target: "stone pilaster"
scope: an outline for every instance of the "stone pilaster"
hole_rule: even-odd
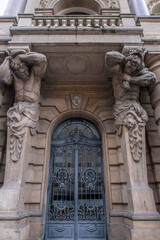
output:
[[[141,148],[142,146],[142,153],[141,158],[138,162],[133,160],[132,152],[130,146],[130,138],[128,129],[124,125],[123,127],[123,132],[121,137],[119,137],[119,141],[121,142],[122,152],[126,167],[126,171],[128,180],[127,188],[128,186],[128,209],[130,213],[129,215],[136,216],[145,216],[149,215],[153,216],[154,215],[158,215],[157,213],[152,189],[148,187],[147,171],[146,156],[145,135],[145,127],[142,127],[141,135],[142,139]]]
[[[149,12],[149,11],[146,4],[145,0],[128,0],[129,5],[131,12],[131,13],[135,13],[137,17],[142,16],[146,16],[150,15]]]
[[[38,4],[39,1],[37,0],[28,0],[26,4],[25,11],[23,12],[28,13],[34,13],[35,9]]]
[[[156,54],[158,55],[154,55],[147,58],[146,64],[150,71],[151,71],[156,75],[157,79],[157,83],[149,88],[149,92],[151,99],[151,103],[154,110],[154,115],[157,126],[158,124],[158,128],[159,138],[160,136],[160,54]]]
[[[30,147],[31,137],[30,133],[29,128],[25,128],[25,134],[24,132],[22,151],[19,160],[15,162],[15,161],[12,160],[10,148],[11,144],[10,143],[10,136],[11,134],[10,129],[8,126],[7,141],[7,148],[6,163],[6,167],[4,183],[3,187],[0,190],[0,211],[3,212],[11,211],[12,212],[16,212],[24,210],[24,185],[25,179],[24,179],[27,163],[27,159],[26,157],[30,151]]]

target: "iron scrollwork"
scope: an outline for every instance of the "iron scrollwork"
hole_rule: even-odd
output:
[[[97,179],[97,175],[95,170],[91,168],[88,168],[84,170],[82,177],[83,182],[86,184],[87,189],[94,189],[95,187],[95,186]]]
[[[53,178],[54,182],[58,184],[59,189],[65,189],[70,180],[70,176],[69,171],[68,171],[65,169],[59,169]]]
[[[52,171],[51,180],[50,195],[48,211],[48,221],[50,225],[53,224],[53,229],[58,232],[63,232],[65,227],[67,232],[67,226],[74,231],[75,223],[77,226],[77,232],[79,227],[83,225],[85,232],[90,236],[95,233],[100,226],[105,227],[105,211],[103,195],[103,181],[101,169],[102,165],[101,164],[102,155],[101,146],[101,140],[100,135],[96,128],[89,122],[84,120],[74,119],[73,121],[69,120],[60,125],[52,138],[52,146],[51,150],[52,154],[52,162],[51,173]],[[76,185],[78,188],[78,192],[76,192]]]

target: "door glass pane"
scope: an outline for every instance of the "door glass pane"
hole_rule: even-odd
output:
[[[50,202],[49,220],[52,221],[67,221],[74,220],[74,153],[68,149],[64,149],[63,147],[53,147],[52,150],[54,153],[52,174],[51,181],[51,188],[50,197],[49,204]]]
[[[79,207],[78,220],[81,221],[96,221],[94,220],[99,221],[104,220],[104,214],[103,191],[103,182],[101,170],[101,148],[99,147],[94,147],[90,149],[90,148],[86,147],[86,148],[79,152],[79,197],[78,195],[79,203]]]

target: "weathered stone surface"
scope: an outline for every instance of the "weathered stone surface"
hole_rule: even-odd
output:
[[[123,125],[128,128],[129,136],[129,140],[130,148],[133,160],[138,161],[140,160],[142,153],[142,129],[145,125],[145,123],[148,119],[146,111],[142,108],[139,102],[139,98],[140,86],[144,87],[149,86],[156,82],[156,76],[144,68],[144,52],[140,49],[129,51],[127,57],[119,53],[114,51],[106,53],[106,69],[109,76],[112,77],[112,81],[114,96],[116,100],[114,110],[115,123],[117,130],[118,135],[122,135],[122,127]]]
[[[1,218],[2,212],[0,212],[0,235],[3,240],[15,240],[44,239],[46,201],[50,153],[51,129],[55,129],[59,123],[73,117],[83,117],[93,122],[98,126],[102,136],[105,185],[107,208],[108,239],[133,240],[157,240],[159,236],[159,220],[154,221],[152,215],[139,214],[139,219],[143,217],[145,221],[137,219],[132,220],[135,216],[127,215],[130,210],[137,210],[138,200],[153,201],[150,190],[131,191],[128,195],[128,189],[134,185],[133,180],[140,181],[138,188],[142,188],[144,182],[142,178],[145,174],[141,174],[147,164],[135,163],[129,154],[124,154],[130,151],[128,138],[121,142],[119,137],[115,136],[116,129],[112,115],[114,102],[111,83],[105,80],[104,57],[106,51],[120,51],[124,46],[134,48],[143,44],[150,51],[148,67],[150,64],[150,55],[159,55],[160,50],[158,38],[159,34],[158,30],[159,18],[151,16],[147,18],[139,19],[141,25],[145,28],[144,35],[141,26],[136,26],[133,15],[119,14],[119,10],[112,9],[112,11],[106,9],[113,1],[100,0],[102,6],[102,16],[93,17],[88,14],[87,19],[92,18],[94,27],[98,19],[103,19],[103,16],[110,14],[109,18],[112,19],[116,17],[118,26],[96,27],[89,29],[78,27],[74,30],[67,30],[63,28],[53,29],[53,26],[30,26],[36,21],[40,24],[44,23],[41,18],[47,19],[46,23],[51,24],[48,20],[53,13],[53,9],[37,10],[35,16],[27,14],[19,16],[18,26],[13,26],[11,30],[12,38],[9,29],[12,19],[0,20],[2,37],[10,39],[10,49],[30,46],[35,51],[46,54],[49,63],[47,72],[42,82],[40,104],[40,119],[36,127],[36,131],[31,131],[32,136],[28,133],[28,143],[31,147],[26,146],[24,160],[22,166],[18,162],[14,165],[10,161],[11,167],[7,173],[10,183],[19,185],[19,175],[23,176],[22,184],[18,187],[25,192],[25,202],[23,193],[18,200],[9,190],[3,199],[11,198],[14,205],[19,201],[23,212],[18,212],[18,216],[25,212],[26,216],[22,217],[26,222],[18,219],[11,221],[11,214],[5,215],[5,220]],[[160,148],[154,116],[158,125],[160,121],[159,112],[160,95],[158,85],[150,91],[154,113],[150,103],[150,97],[144,87],[140,92],[140,101],[149,118],[146,128],[147,136],[147,162],[149,186],[154,190],[154,199],[159,207],[160,178],[159,174],[160,158]],[[3,97],[0,112],[0,143],[0,155],[5,142],[3,137],[6,127],[6,114],[13,102],[13,95],[14,89],[9,87]],[[159,60],[153,56],[154,63],[149,70],[154,71],[159,81]],[[121,14],[129,11],[128,0],[119,0]],[[26,14],[31,9],[34,13],[34,6],[41,1],[27,0]],[[0,166],[0,180],[3,184],[5,159],[10,159],[7,154]],[[0,55],[0,61],[4,60],[4,52],[8,46],[7,41],[3,42],[1,36],[0,49],[3,53],[3,59]],[[82,96],[82,101],[77,107],[72,100],[72,96]],[[63,8],[63,3],[69,1],[52,1],[53,5],[57,2],[60,8]],[[38,217],[34,217],[40,209],[43,213]],[[149,33],[148,25],[152,26],[152,32],[154,36]],[[137,205],[131,208],[131,198]],[[8,209],[12,206],[6,203],[3,207]],[[81,5],[80,1],[70,1],[70,5],[76,2]],[[146,150],[144,146],[141,161]],[[143,209],[144,206],[140,204],[138,208]],[[83,1],[92,3],[94,0]],[[68,15],[68,24],[71,25]],[[114,218],[111,210],[114,210]],[[62,21],[62,16],[58,17]],[[99,24],[102,26],[103,20]]]
[[[67,110],[67,107],[66,102],[64,98],[46,98],[41,100],[43,101],[41,102],[42,106],[47,106],[47,107],[51,106],[56,107],[59,112],[63,112]]]
[[[57,107],[41,107],[40,115],[40,119],[45,119],[49,121],[52,121],[58,114],[59,116],[59,113],[57,109],[55,108]]]

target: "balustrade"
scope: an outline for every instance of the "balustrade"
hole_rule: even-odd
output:
[[[70,28],[77,28],[75,27],[82,28],[87,27],[98,28],[117,27],[121,27],[122,25],[122,21],[120,17],[118,16],[115,17],[111,16],[94,16],[86,17],[78,16],[79,17],[72,16],[74,17],[68,16],[55,16],[51,17],[41,16],[37,16],[32,18],[32,26],[35,27],[41,27],[46,26],[51,27]]]

